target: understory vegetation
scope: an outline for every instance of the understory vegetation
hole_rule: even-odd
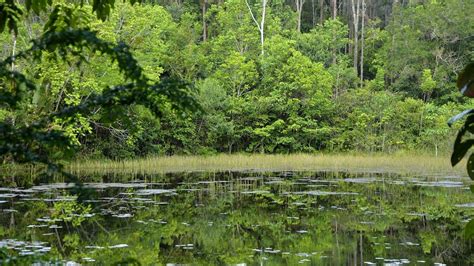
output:
[[[49,128],[67,131],[68,141],[79,149],[79,157],[120,159],[154,155],[235,153],[295,153],[320,151],[331,152],[351,151],[392,153],[402,150],[422,150],[433,155],[450,152],[456,130],[448,127],[445,122],[454,114],[473,105],[471,100],[462,98],[455,86],[456,75],[468,62],[474,60],[472,35],[474,6],[470,1],[447,0],[443,1],[347,1],[254,1],[237,0],[217,1],[185,1],[157,0],[133,5],[119,1],[106,21],[99,20],[90,12],[91,6],[76,6],[65,0],[62,4],[72,13],[58,18],[70,18],[63,24],[77,28],[87,27],[97,32],[97,36],[111,43],[123,42],[128,46],[150,80],[158,81],[164,76],[177,77],[195,89],[195,97],[201,107],[197,112],[183,112],[172,108],[173,103],[164,98],[159,101],[159,115],[140,104],[93,109],[92,115],[80,115],[51,121]],[[18,109],[0,108],[0,120],[27,124],[41,117],[77,104],[106,87],[124,81],[116,63],[112,63],[102,54],[92,51],[82,55],[87,64],[75,64],[54,60],[56,53],[42,52],[42,60],[34,61],[18,59],[10,67],[27,74],[41,86],[22,101]],[[18,35],[3,31],[0,37],[2,45],[1,58],[5,58],[31,46],[30,40],[37,38],[42,34],[47,14],[31,14],[19,24]],[[56,158],[63,158],[65,152],[57,150]],[[62,21],[56,21],[56,28]]]

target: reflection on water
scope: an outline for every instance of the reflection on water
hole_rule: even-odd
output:
[[[74,185],[59,182],[33,185],[28,178],[6,178],[0,192],[0,259],[4,262],[61,262],[72,261],[82,264],[132,263],[173,265],[177,264],[210,265],[293,265],[301,264],[320,265],[394,265],[409,264],[432,265],[438,263],[468,265],[474,262],[472,245],[462,237],[464,224],[474,216],[474,199],[468,188],[468,181],[451,177],[438,178],[389,176],[372,173],[366,175],[358,174],[290,172],[276,173],[236,172],[203,173],[172,174],[155,176],[114,176],[88,177],[82,187],[80,202]]]

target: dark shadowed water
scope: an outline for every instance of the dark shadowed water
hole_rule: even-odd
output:
[[[255,172],[229,172],[211,173],[204,172],[145,176],[112,175],[88,177],[81,190],[58,179],[54,183],[42,184],[30,178],[7,177],[0,191],[0,259],[4,262],[28,263],[33,262],[63,262],[71,261],[82,264],[140,263],[144,265],[299,265],[433,265],[439,263],[451,265],[472,265],[474,261],[472,244],[463,238],[463,229],[467,221],[474,216],[474,195],[470,193],[468,181],[457,177],[408,177],[373,173],[361,174],[298,172],[259,173]]]

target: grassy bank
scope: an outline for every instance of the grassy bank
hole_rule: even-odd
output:
[[[221,154],[213,156],[184,156],[154,157],[121,161],[99,160],[86,160],[73,162],[67,166],[68,170],[77,174],[108,173],[112,172],[119,173],[160,173],[190,171],[223,171],[227,170],[240,171],[244,170],[269,171],[303,170],[326,171],[378,172],[386,172],[410,174],[421,174],[466,175],[463,163],[455,168],[451,167],[448,155],[436,157],[425,155],[366,155],[326,154],[314,155],[304,154],[282,155],[239,154],[233,155]]]

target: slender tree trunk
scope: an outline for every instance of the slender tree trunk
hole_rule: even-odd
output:
[[[261,54],[264,55],[264,27],[265,23],[266,11],[267,1],[269,0],[262,0],[262,16],[260,25],[261,39]]]
[[[266,8],[268,1],[269,0],[262,0],[262,12],[260,24],[257,20],[247,0],[245,0],[246,4],[248,8],[252,18],[255,23],[256,24],[260,34],[261,50],[261,55],[264,55],[264,31],[266,12]]]
[[[15,212],[11,212],[10,221],[10,228],[14,229],[13,228],[15,225],[15,218],[14,216]]]
[[[364,76],[364,47],[365,39],[364,41],[365,35],[365,19],[366,7],[365,0],[362,0],[362,9],[361,28],[361,48],[360,67],[360,75],[361,87],[362,85],[362,84]]]
[[[353,27],[354,40],[353,51],[353,60],[354,68],[357,72],[358,66],[358,45],[359,39],[358,41],[359,29],[359,22],[360,4],[360,0],[357,0],[356,4],[355,5],[354,0],[351,0],[352,7]]]
[[[319,20],[321,25],[323,24],[324,20],[324,0],[319,0],[320,10],[320,20]]]
[[[11,65],[11,70],[14,71],[15,69],[15,62],[14,64],[15,60],[16,51],[17,41],[17,37],[15,33],[13,33],[12,36],[12,43],[13,41],[12,48],[12,57],[13,59]]]
[[[208,0],[203,0],[202,9],[202,15],[203,33],[203,41],[205,42],[207,39],[207,23],[206,18],[207,8],[207,4]]]
[[[354,251],[354,258],[353,265],[357,265],[357,260],[358,262],[357,258],[358,252],[358,241],[356,241],[356,243]]]
[[[302,12],[303,6],[305,2],[305,0],[295,0],[296,7],[297,13],[297,31],[300,32],[301,32],[301,22]]]
[[[360,265],[363,266],[364,262],[363,261],[363,243],[362,230],[360,233]]]
[[[312,26],[314,27],[316,24],[316,12],[315,5],[314,1],[316,0],[311,0],[312,14]]]
[[[17,37],[15,33],[13,33],[12,36],[12,50],[11,54],[12,58],[11,67],[11,71],[15,71],[15,61],[16,51],[17,41]],[[11,84],[12,88],[15,87],[16,82],[12,79]],[[12,123],[15,124],[15,119],[12,119]]]
[[[337,15],[337,0],[331,0],[332,6],[332,18],[335,19],[336,19]]]

